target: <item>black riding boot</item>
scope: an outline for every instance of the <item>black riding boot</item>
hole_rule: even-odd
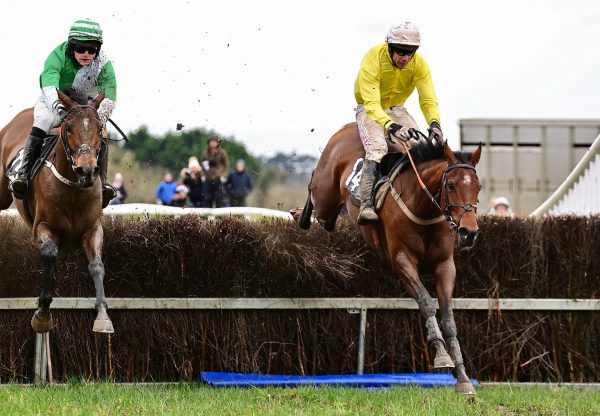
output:
[[[105,208],[110,202],[113,199],[117,196],[117,193],[113,186],[107,182],[108,155],[108,144],[103,138],[102,140],[99,158],[100,177],[102,182],[102,208]]]
[[[379,163],[369,160],[364,160],[360,182],[360,186],[361,202],[359,214],[357,220],[360,225],[365,225],[369,223],[375,222],[378,220],[378,216],[373,206],[372,197],[373,189],[375,184]]]
[[[10,188],[15,198],[19,199],[23,199],[26,195],[31,172],[34,163],[47,133],[37,127],[33,127],[30,134],[27,139],[24,149],[22,164],[17,177],[10,185]]]

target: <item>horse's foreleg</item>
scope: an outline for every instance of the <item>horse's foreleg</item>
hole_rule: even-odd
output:
[[[415,261],[411,259],[402,252],[399,252],[396,256],[396,260],[393,265],[394,270],[397,275],[401,276],[405,287],[409,293],[416,301],[419,307],[420,312],[425,321],[425,325],[427,332],[427,337],[428,345],[435,350],[434,368],[450,368],[454,367],[454,363],[446,350],[444,340],[436,319],[436,306],[434,300],[427,291],[419,277]]]
[[[43,286],[41,294],[38,301],[38,308],[35,312],[32,318],[31,323],[33,330],[39,333],[47,333],[52,327],[53,323],[50,310],[50,305],[52,301],[52,280],[54,276],[54,272],[56,261],[58,254],[58,248],[56,238],[48,226],[44,224],[39,224],[36,229],[36,244],[41,255],[44,269]]]
[[[452,297],[454,286],[456,272],[453,260],[449,260],[437,266],[434,271],[436,285],[436,289],[441,316],[441,327],[442,333],[447,345],[449,354],[455,365],[454,374],[458,381],[455,387],[456,393],[467,394],[476,394],[475,389],[467,375],[460,346],[457,337],[457,331],[452,308]]]
[[[84,235],[83,242],[83,249],[88,261],[88,271],[94,282],[96,293],[96,302],[97,316],[94,322],[93,331],[103,333],[113,333],[114,329],[111,321],[107,313],[108,306],[104,291],[103,282],[105,271],[104,265],[101,258],[101,253],[103,241],[103,230],[99,221],[95,228]]]

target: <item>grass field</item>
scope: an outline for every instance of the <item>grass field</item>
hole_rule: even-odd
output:
[[[289,389],[221,389],[191,384],[167,385],[128,385],[71,383],[64,386],[45,388],[17,385],[0,385],[0,416],[43,415],[283,415],[530,415],[600,415],[600,390],[590,391],[565,388],[525,388],[495,387],[481,388],[475,398],[456,395],[452,389],[395,388],[375,391],[335,388],[312,388],[308,387]]]

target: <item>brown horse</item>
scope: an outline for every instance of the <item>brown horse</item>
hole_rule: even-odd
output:
[[[328,231],[332,231],[341,208],[345,204],[350,218],[356,225],[368,243],[384,256],[391,265],[394,276],[400,279],[409,293],[417,302],[427,330],[428,343],[435,351],[434,368],[454,368],[454,373],[458,380],[455,388],[458,393],[475,394],[475,389],[466,374],[452,310],[452,298],[456,273],[453,257],[457,238],[460,246],[469,247],[474,244],[478,231],[476,212],[477,197],[481,188],[475,169],[481,153],[481,146],[471,154],[453,152],[446,143],[438,144],[430,140],[422,141],[410,150],[419,177],[410,165],[396,176],[380,210],[378,223],[361,227],[356,224],[359,209],[352,201],[345,184],[356,160],[365,156],[355,122],[342,128],[329,140],[315,168],[309,187],[309,195],[301,215],[296,216],[301,228],[306,229],[310,226],[312,211],[316,210],[316,217]],[[427,266],[433,273],[441,317],[441,331],[435,316],[437,306],[421,281],[418,270],[422,266]],[[420,177],[430,194],[425,191],[419,181]]]
[[[26,199],[15,201],[19,213],[32,227],[34,244],[41,255],[44,267],[44,282],[37,309],[31,321],[32,328],[39,333],[49,332],[53,325],[50,310],[52,298],[52,280],[59,250],[82,249],[88,262],[88,270],[95,283],[97,316],[92,331],[108,333],[115,332],[106,311],[107,305],[103,289],[104,267],[101,257],[103,242],[103,229],[101,223],[101,185],[97,160],[101,142],[102,123],[96,111],[104,97],[102,93],[89,105],[77,105],[67,96],[59,91],[59,97],[68,111],[60,130],[60,136],[37,175],[31,180]],[[0,210],[7,209],[11,204],[13,199],[8,187],[7,169],[10,162],[23,146],[33,123],[33,109],[27,109],[21,112],[0,131]]]

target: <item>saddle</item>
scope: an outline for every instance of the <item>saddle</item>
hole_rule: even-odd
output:
[[[397,152],[393,152],[385,155],[379,165],[379,178],[375,185],[373,195],[373,205],[378,212],[381,208],[385,198],[390,188],[391,184],[398,174],[402,172],[409,164],[409,160],[405,153]],[[345,185],[351,196],[351,200],[356,206],[360,206],[361,198],[359,186],[362,169],[363,157],[356,160],[351,173],[346,180]]]

